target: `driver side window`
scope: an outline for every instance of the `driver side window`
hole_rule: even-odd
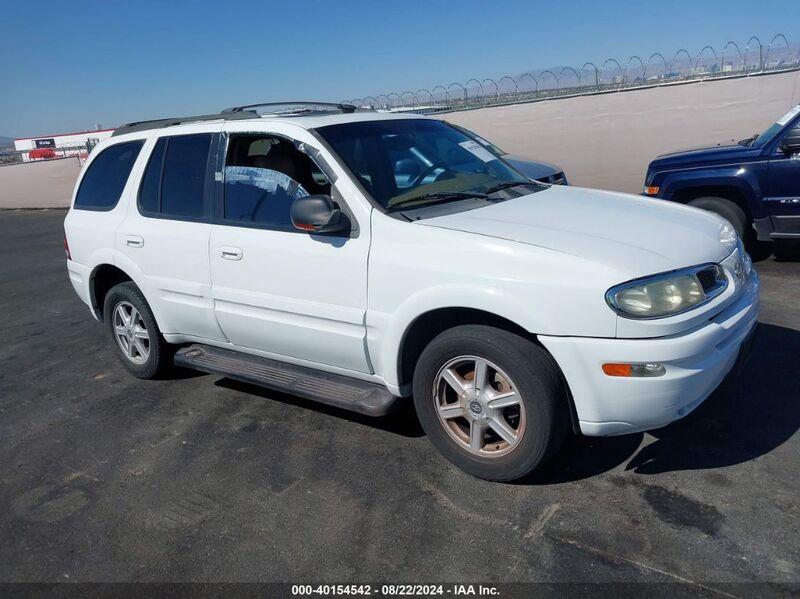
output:
[[[223,220],[283,230],[293,230],[290,215],[291,204],[296,199],[313,194],[330,194],[330,184],[311,158],[299,150],[289,141],[283,138],[260,134],[232,134],[229,139],[224,175]]]

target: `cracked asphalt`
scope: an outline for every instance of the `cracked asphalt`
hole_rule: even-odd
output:
[[[800,434],[800,261],[769,259],[756,265],[763,282],[761,322],[751,359],[740,378],[729,381],[688,418],[651,433],[609,438],[574,438],[545,471],[518,484],[493,484],[474,479],[450,466],[427,442],[410,407],[390,418],[374,420],[212,376],[184,372],[169,381],[142,381],[129,376],[117,362],[103,331],[72,291],[64,264],[62,238],[63,210],[0,212],[0,516],[0,581],[154,581],[419,582],[423,581],[680,582],[708,594],[789,593],[800,580]]]

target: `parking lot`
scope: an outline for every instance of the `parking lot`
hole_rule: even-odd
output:
[[[449,465],[426,440],[410,406],[393,417],[374,420],[212,376],[184,372],[167,381],[141,381],[130,376],[117,362],[104,331],[74,294],[67,278],[62,245],[64,211],[0,211],[0,506],[0,581],[169,581],[418,582],[422,581],[671,582],[701,585],[707,593],[748,594],[747,589],[729,583],[800,581],[800,481],[800,261],[765,260],[757,265],[763,284],[761,323],[751,359],[741,377],[730,381],[686,419],[652,433],[600,439],[575,438],[545,471],[516,485],[493,484],[474,479]]]

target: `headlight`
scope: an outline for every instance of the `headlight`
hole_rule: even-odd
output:
[[[640,318],[644,319],[665,317],[678,314],[703,304],[720,294],[727,286],[727,278],[722,268],[715,264],[707,264],[691,268],[639,279],[613,287],[606,294],[606,301],[618,314],[630,318]]]

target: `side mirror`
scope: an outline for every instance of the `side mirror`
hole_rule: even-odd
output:
[[[781,151],[786,154],[792,154],[800,152],[800,128],[795,127],[788,132],[784,137],[779,146]]]
[[[318,194],[296,199],[292,203],[290,212],[292,223],[295,228],[308,233],[334,233],[349,230],[350,226],[349,220],[340,210],[329,195]]]

